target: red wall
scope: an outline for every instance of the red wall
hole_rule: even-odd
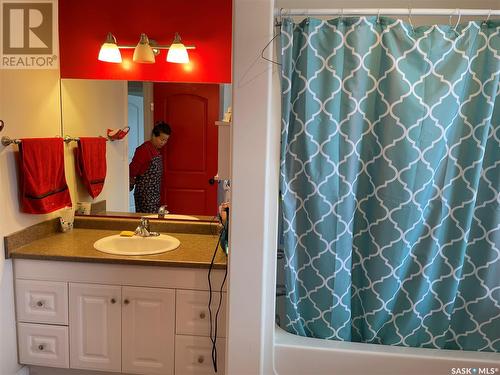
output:
[[[59,26],[61,78],[72,78],[193,82],[231,83],[232,0],[226,0],[100,0],[59,0]],[[177,30],[185,45],[196,45],[196,50],[189,50],[190,65],[166,63],[166,50],[162,50],[154,64],[141,64],[132,62],[133,49],[121,50],[123,62],[119,64],[102,62],[97,60],[100,47],[109,31],[115,36],[119,45],[136,45],[142,32],[162,45],[170,45]]]

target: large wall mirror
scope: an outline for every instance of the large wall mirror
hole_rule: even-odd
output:
[[[129,164],[137,147],[151,139],[152,126],[159,121],[166,121],[171,127],[172,133],[162,152],[164,170],[162,182],[162,204],[167,204],[168,218],[191,219],[209,218],[216,214],[218,203],[224,198],[222,185],[214,177],[218,172],[218,162],[221,152],[218,140],[220,130],[215,123],[231,103],[231,85],[206,84],[101,80],[61,79],[61,103],[63,136],[88,137],[107,136],[108,129],[131,128],[124,139],[107,142],[106,151],[107,173],[104,188],[100,195],[93,200],[75,175],[67,179],[74,182],[75,202],[90,202],[97,208],[93,213],[101,215],[127,216],[137,214],[134,204],[133,192],[129,191]],[[67,149],[67,163],[74,163],[73,153],[77,143],[73,142]],[[66,168],[72,174],[75,168]],[[151,217],[157,217],[157,213],[150,213]]]

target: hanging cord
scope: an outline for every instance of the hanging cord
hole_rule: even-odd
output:
[[[217,349],[216,344],[217,340],[218,322],[218,318],[220,310],[222,305],[223,291],[223,287],[225,283],[227,276],[227,265],[226,267],[224,276],[219,292],[219,303],[216,311],[215,318],[215,323],[213,343],[212,350],[212,361],[214,365],[214,369],[216,373],[217,371]]]
[[[227,228],[227,219],[223,231],[220,232],[218,239],[211,261],[209,268],[208,274],[209,294],[208,309],[209,313],[210,329],[210,339],[212,343],[212,352],[211,354],[213,367],[215,372],[217,373],[217,350],[216,346],[217,336],[217,332],[218,326],[217,321],[222,299],[222,291],[227,275],[227,265],[226,268],[224,278],[220,290],[220,299],[218,307],[215,316],[215,327],[213,327],[212,322],[212,308],[211,310],[212,295],[211,272],[213,268],[214,262],[221,240],[222,236]]]

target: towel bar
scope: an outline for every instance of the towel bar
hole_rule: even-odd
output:
[[[7,136],[3,136],[1,139],[1,142],[3,146],[9,146],[11,144],[20,144],[21,142],[21,140],[19,139],[11,139],[11,138]]]
[[[64,140],[65,143],[69,143],[73,141],[75,141],[75,142],[80,140],[80,138],[79,137],[75,137],[65,136],[63,140]],[[100,136],[98,137],[100,138],[104,138],[106,137]],[[110,139],[106,138],[106,142],[107,141]]]
[[[4,146],[8,146],[12,144],[19,144],[22,142],[21,139],[14,139],[7,136],[3,136],[1,139],[1,144]],[[69,143],[73,141],[79,141],[79,138],[77,137],[64,136],[63,140],[65,143]]]
[[[65,143],[69,143],[73,141],[79,141],[79,139],[80,138],[76,137],[65,136],[63,140],[64,140]]]

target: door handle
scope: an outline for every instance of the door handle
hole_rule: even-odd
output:
[[[210,185],[214,185],[215,184],[215,180],[213,177],[208,180],[208,181]]]

